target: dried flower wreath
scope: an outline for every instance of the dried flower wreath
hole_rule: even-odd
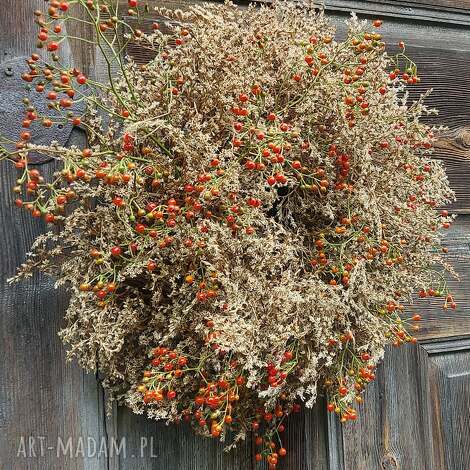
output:
[[[38,238],[15,280],[29,276],[36,270],[56,275],[58,285],[69,285],[71,299],[61,337],[84,368],[99,370],[111,395],[136,411],[157,419],[190,421],[201,433],[224,439],[230,431],[236,441],[253,429],[258,449],[256,460],[266,459],[271,469],[286,452],[279,439],[285,417],[303,403],[311,407],[320,390],[328,395],[328,410],[338,414],[342,422],[356,419],[355,402],[361,404],[364,387],[372,380],[386,343],[400,344],[417,341],[410,334],[421,316],[403,305],[419,290],[419,297],[443,296],[444,307],[456,307],[442,280],[442,268],[453,271],[443,260],[440,229],[450,227],[449,212],[435,210],[453,199],[442,163],[430,158],[436,130],[420,122],[420,116],[430,113],[421,100],[407,104],[406,85],[419,82],[415,66],[402,51],[395,57],[388,56],[375,20],[372,28],[352,16],[345,40],[335,41],[334,30],[324,15],[280,1],[270,6],[239,8],[231,4],[192,6],[186,12],[157,9],[170,33],[162,34],[157,23],[148,35],[130,25],[150,10],[142,1],[130,0],[124,16],[116,0],[49,0],[46,12],[36,12],[39,46],[51,55],[32,54],[24,80],[46,99],[54,117],[39,114],[27,99],[23,132],[15,148],[3,150],[3,157],[13,161],[19,171],[16,204],[57,227]],[[59,53],[67,38],[67,25],[76,20],[94,28],[93,45],[104,54],[110,81],[96,81],[62,62]],[[88,137],[87,148],[34,145],[33,124],[48,127],[61,121],[84,128]],[[63,162],[53,181],[47,181],[28,160],[34,151]],[[122,56],[128,42],[137,42],[155,57],[142,67]],[[77,102],[87,103],[82,116],[70,110]]]

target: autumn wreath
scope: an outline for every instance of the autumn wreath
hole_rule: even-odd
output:
[[[36,12],[41,53],[31,55],[23,79],[43,96],[55,116],[42,115],[26,99],[24,129],[15,147],[2,151],[18,167],[17,204],[54,226],[37,239],[16,280],[38,270],[55,275],[58,285],[67,284],[71,296],[61,337],[83,368],[99,371],[110,394],[138,413],[170,421],[188,420],[203,434],[223,438],[232,433],[236,441],[253,429],[258,447],[257,460],[266,459],[272,469],[286,452],[279,440],[284,418],[303,403],[311,407],[320,392],[326,394],[329,408],[343,421],[356,419],[356,405],[388,343],[416,342],[411,333],[420,317],[411,307],[412,295],[442,297],[445,308],[456,306],[442,281],[442,267],[450,269],[443,259],[440,228],[449,228],[451,216],[437,209],[453,199],[442,163],[430,158],[436,130],[419,121],[428,112],[422,98],[411,102],[404,88],[419,81],[414,64],[406,57],[403,43],[398,56],[387,56],[377,20],[371,25],[351,17],[345,40],[335,40],[335,31],[323,14],[281,1],[269,6],[239,8],[229,3],[190,7],[184,12],[156,8],[159,21],[148,34],[134,27],[150,10],[142,1],[132,0],[123,15],[114,0],[49,0],[45,12]],[[101,81],[63,63],[59,53],[68,39],[81,40],[101,51],[109,76]],[[86,148],[35,145],[33,125],[50,126],[70,121],[87,132]],[[28,159],[40,153],[61,161],[61,169],[47,181]],[[138,43],[152,58],[140,66],[124,55],[129,43]],[[77,20],[93,30],[92,38],[67,38],[67,26]],[[79,101],[87,103],[82,115],[70,110]]]

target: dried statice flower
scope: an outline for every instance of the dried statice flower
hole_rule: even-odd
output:
[[[414,294],[444,296],[445,306],[456,307],[453,298],[441,284],[440,267],[450,269],[442,258],[440,228],[448,228],[452,217],[435,209],[453,199],[442,163],[430,158],[436,131],[419,120],[429,112],[421,99],[409,104],[404,87],[419,81],[415,67],[403,53],[389,58],[378,30],[352,16],[346,39],[337,42],[326,16],[285,3],[242,9],[231,4],[194,6],[184,13],[159,10],[171,32],[145,34],[119,19],[116,1],[70,1],[96,30],[95,43],[121,71],[106,83],[97,83],[57,60],[63,34],[57,24],[74,20],[51,0],[47,14],[39,17],[40,39],[53,56],[46,62],[34,53],[24,78],[47,96],[53,108],[88,132],[87,148],[34,145],[34,135],[25,129],[15,151],[5,152],[20,171],[17,205],[57,226],[57,230],[39,238],[17,277],[22,278],[36,270],[45,271],[70,288],[71,299],[61,337],[84,368],[99,370],[110,393],[136,412],[171,421],[188,420],[203,434],[224,438],[232,430],[240,440],[248,430],[257,431],[258,459],[266,458],[273,468],[285,451],[276,440],[284,418],[304,401],[310,407],[320,392],[328,395],[328,409],[337,413],[342,421],[357,418],[353,403],[359,402],[387,343],[415,342],[411,333],[419,316],[403,306]],[[35,151],[63,162],[53,181],[44,181],[38,169],[28,166],[29,153]],[[152,51],[154,58],[143,67],[120,56],[128,39]],[[87,110],[82,117],[66,111],[76,99],[87,101]],[[27,108],[24,127],[37,119],[49,127],[51,120]],[[143,2],[129,1],[131,17],[146,13]]]

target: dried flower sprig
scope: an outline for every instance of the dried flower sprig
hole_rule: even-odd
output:
[[[71,299],[61,337],[84,368],[100,370],[111,393],[134,410],[158,419],[190,421],[201,433],[224,439],[231,430],[238,439],[253,430],[259,450],[255,460],[266,460],[272,469],[286,452],[280,441],[284,418],[304,402],[311,407],[320,390],[328,395],[328,410],[338,414],[342,422],[355,419],[365,386],[375,378],[375,367],[388,343],[399,345],[417,340],[411,335],[421,317],[411,307],[412,294],[444,297],[444,308],[456,306],[438,269],[449,269],[443,258],[440,228],[448,229],[452,219],[448,212],[435,210],[453,199],[442,163],[430,158],[437,130],[419,121],[429,112],[422,99],[408,104],[404,86],[419,82],[416,67],[402,51],[396,59],[387,55],[377,19],[372,26],[351,17],[346,40],[337,41],[326,16],[285,3],[241,9],[231,4],[189,7],[185,13],[158,9],[170,33],[162,33],[157,22],[151,35],[134,28],[112,0],[49,0],[47,12],[36,12],[40,47],[50,52],[50,60],[33,53],[24,80],[49,101],[49,108],[88,132],[87,148],[36,145],[30,127],[40,121],[45,128],[55,124],[26,101],[24,129],[15,148],[3,150],[19,171],[16,204],[58,228],[38,238],[17,279],[39,270],[50,273],[70,288]],[[82,21],[94,31],[94,38],[74,38],[97,46],[104,56],[110,80],[104,84],[61,62],[60,53],[68,22]],[[28,162],[32,152],[47,154],[64,164],[51,182]],[[137,42],[155,57],[142,67],[122,55],[129,41]],[[129,0],[128,16],[140,18],[149,12],[144,2]],[[77,100],[88,104],[83,116],[69,110]]]

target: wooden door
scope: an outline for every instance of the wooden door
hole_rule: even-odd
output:
[[[368,388],[358,421],[342,426],[333,415],[327,415],[323,400],[313,409],[289,419],[285,440],[289,453],[282,467],[287,470],[465,470],[470,469],[470,36],[470,0],[325,0],[325,7],[343,31],[341,23],[351,9],[367,17],[384,19],[383,35],[391,45],[403,39],[408,44],[407,50],[417,64],[423,79],[415,94],[431,86],[435,90],[428,103],[439,108],[440,115],[435,122],[446,124],[450,130],[439,141],[436,157],[444,159],[458,199],[451,209],[461,215],[446,238],[450,256],[462,278],[460,282],[450,281],[458,304],[457,311],[444,311],[433,301],[422,303],[423,323],[419,345],[388,351],[375,383]],[[0,244],[2,248],[0,294],[0,469],[10,470],[255,470],[251,441],[229,454],[223,454],[221,444],[194,435],[184,426],[169,427],[132,414],[125,409],[115,407],[106,415],[104,394],[96,377],[83,373],[76,364],[66,364],[64,349],[57,337],[67,300],[65,292],[54,290],[52,282],[42,276],[15,286],[6,286],[5,281],[23,260],[31,241],[46,228],[14,208],[11,188],[15,177],[9,166],[2,163],[0,167]],[[11,73],[8,60],[31,53],[35,35],[31,12],[44,6],[44,0],[23,0],[19,2],[0,0],[0,81]],[[70,43],[69,53],[77,65],[99,76],[101,67],[96,51]],[[128,52],[141,62],[148,59],[143,51],[131,46]],[[53,172],[53,163],[42,163],[48,173]],[[74,134],[69,139],[82,139],[82,135]]]

